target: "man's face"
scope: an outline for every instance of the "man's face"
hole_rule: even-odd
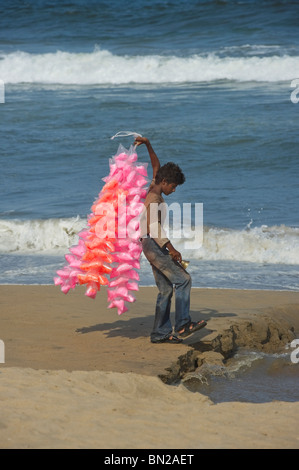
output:
[[[173,183],[169,183],[165,180],[163,180],[162,183],[162,192],[166,195],[168,195],[176,191],[177,184]]]

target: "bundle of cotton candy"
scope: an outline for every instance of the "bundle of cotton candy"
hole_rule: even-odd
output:
[[[132,146],[128,152],[123,146],[119,146],[118,152],[110,163],[111,173],[105,180],[109,181],[110,178],[117,178],[120,188],[124,191],[118,202],[116,239],[115,243],[114,266],[110,274],[110,281],[108,285],[108,308],[118,308],[118,314],[121,314],[128,310],[127,304],[136,300],[130,291],[134,291],[138,290],[138,284],[139,276],[136,270],[140,268],[140,264],[139,260],[142,249],[141,244],[139,240],[140,236],[139,219],[143,208],[143,200],[146,195],[146,190],[144,187],[147,183],[147,170],[146,165],[136,165],[137,155]]]
[[[57,277],[54,277],[54,282],[56,286],[61,286],[62,292],[66,294],[70,289],[74,289],[79,282],[78,275],[82,273],[81,268],[80,270],[81,259],[85,252],[86,248],[83,239],[80,239],[77,246],[73,246],[69,248],[70,253],[65,255],[65,258],[68,264],[61,269],[57,271]]]
[[[140,240],[139,219],[143,206],[142,200],[146,197],[146,191],[144,187],[147,183],[147,164],[137,164],[137,155],[131,146],[129,151],[120,145],[117,153],[110,161],[110,174],[104,178],[105,184],[98,197],[91,208],[92,212],[88,218],[88,227],[79,234],[79,243],[69,249],[70,253],[65,256],[68,265],[57,271],[58,277],[54,278],[55,285],[60,285],[62,292],[66,293],[72,288],[79,284],[86,284],[86,295],[94,299],[102,284],[108,286],[108,296],[109,308],[117,307],[119,315],[128,310],[126,302],[133,302],[136,298],[129,292],[138,290],[138,284],[139,276],[136,270],[140,268],[139,258],[142,250]]]
[[[56,271],[59,277],[54,278],[55,285],[61,285],[61,290],[66,293],[77,285],[86,285],[86,295],[94,299],[97,293],[100,289],[101,285],[108,285],[108,280],[107,275],[111,272],[112,268],[114,246],[113,243],[115,236],[114,230],[111,231],[111,225],[114,226],[113,214],[108,210],[117,204],[117,181],[113,180],[104,186],[97,199],[92,207],[93,212],[88,217],[88,228],[79,233],[79,245],[69,248],[70,254],[64,255],[68,264],[62,270]]]

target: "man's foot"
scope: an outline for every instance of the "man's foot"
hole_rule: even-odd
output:
[[[178,330],[178,334],[180,338],[184,338],[188,337],[194,333],[194,332],[199,330],[205,327],[207,323],[203,320],[202,320],[198,322],[191,322],[186,325],[179,331]]]
[[[183,339],[178,338],[176,335],[171,335],[165,338],[159,339],[157,339],[151,340],[152,343],[169,343],[178,344],[183,342]]]

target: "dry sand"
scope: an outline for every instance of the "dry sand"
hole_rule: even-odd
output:
[[[0,365],[0,448],[48,448],[159,449],[244,448],[299,448],[299,442],[297,430],[299,403],[277,402],[259,404],[234,402],[215,404],[201,394],[189,392],[182,384],[175,387],[167,384],[184,376],[206,361],[220,361],[240,346],[279,353],[294,338],[299,338],[299,292],[285,292],[197,289],[192,290],[191,312],[193,320],[206,319],[208,326],[185,341],[183,345],[151,344],[149,338],[153,322],[153,313],[157,291],[154,287],[142,287],[136,296],[138,300],[119,318],[115,310],[107,310],[106,292],[102,291],[94,301],[83,295],[84,290],[79,288],[65,296],[55,286],[0,286],[0,338],[5,344],[5,363]]]

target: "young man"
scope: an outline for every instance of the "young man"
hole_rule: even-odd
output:
[[[174,192],[177,186],[184,183],[185,177],[179,166],[174,163],[170,162],[161,167],[159,160],[148,139],[144,137],[136,137],[134,144],[138,146],[145,143],[150,157],[153,170],[153,180],[151,184],[144,203],[145,207],[141,224],[141,239],[144,254],[151,265],[157,286],[159,291],[156,304],[155,319],[151,339],[152,343],[181,343],[184,337],[190,336],[194,332],[206,326],[206,321],[192,322],[189,314],[190,306],[191,276],[179,263],[182,261],[181,253],[175,249],[163,230],[163,222],[165,218],[165,203],[162,194],[166,196]],[[170,318],[171,301],[173,293],[173,287],[175,287],[175,334],[173,333]]]

